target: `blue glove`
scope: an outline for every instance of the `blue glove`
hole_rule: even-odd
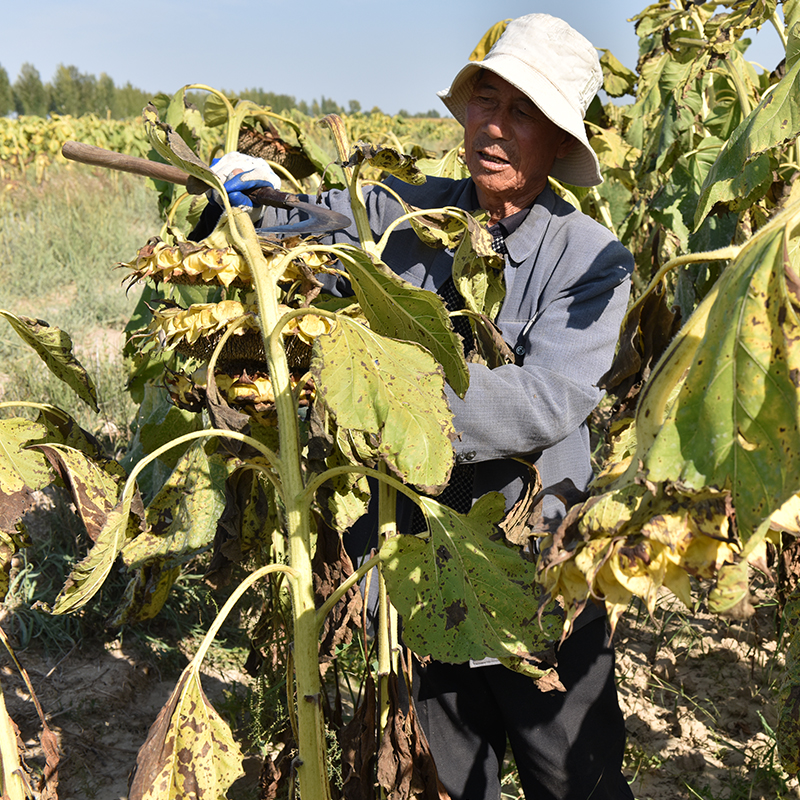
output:
[[[274,188],[273,183],[267,180],[247,177],[252,171],[237,174],[226,181],[223,185],[232,206],[244,206],[253,208],[252,200],[244,193],[250,190],[260,188]]]
[[[251,189],[266,187],[281,189],[281,180],[265,160],[236,152],[231,152],[211,162],[212,171],[221,179],[232,206],[247,207],[254,222],[262,215],[261,207],[254,207],[252,201],[243,193]],[[215,190],[210,199],[222,208],[223,202]]]

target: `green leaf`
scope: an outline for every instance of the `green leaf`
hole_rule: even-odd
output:
[[[389,540],[381,547],[380,556],[391,600],[403,618],[404,642],[419,655],[429,655],[438,660],[456,663],[487,657],[525,658],[541,652],[560,635],[561,621],[548,617],[546,629],[540,628],[537,618],[541,590],[536,580],[536,565],[524,559],[519,551],[497,540],[497,525],[504,513],[504,498],[496,492],[482,497],[465,516],[428,498],[422,498],[422,507],[430,532],[429,539],[400,535]]]
[[[438,493],[448,481],[454,457],[451,440],[454,436],[452,417],[444,392],[444,382],[441,369],[428,352],[418,345],[387,338],[346,317],[340,316],[333,331],[316,338],[311,366],[318,394],[333,413],[339,426],[371,434],[376,438],[378,455],[402,479],[428,493]]]
[[[139,568],[160,561],[178,562],[187,560],[207,548],[213,540],[219,518],[224,508],[224,488],[228,473],[226,462],[220,455],[207,456],[202,443],[196,442],[182,457],[165,484],[145,510],[146,530],[127,543],[122,552],[123,560],[129,568]]]
[[[799,59],[792,68],[736,129],[721,151],[704,182],[694,222],[696,229],[713,206],[718,202],[731,203],[734,209],[746,207],[764,194],[772,183],[772,173],[766,152],[793,141],[800,133],[800,103],[798,103],[800,64]]]
[[[242,754],[228,726],[211,705],[203,691],[197,672],[190,666],[184,672],[178,684],[150,730],[147,739],[139,751],[128,795],[129,800],[225,800],[228,788],[242,775]]]
[[[196,106],[186,101],[186,87],[181,87],[170,99],[163,116],[165,123],[173,129],[193,152],[201,140],[201,133],[204,126],[203,116]]]
[[[469,383],[469,373],[463,354],[461,339],[453,330],[444,304],[436,294],[414,286],[396,275],[382,262],[355,248],[340,253],[347,263],[348,274],[358,301],[373,331],[386,336],[417,343],[425,347],[442,366],[448,382],[457,394],[463,398]]]
[[[123,461],[123,465],[130,469],[145,456],[153,452],[161,446],[186,433],[201,429],[203,424],[201,415],[179,409],[170,402],[169,395],[163,387],[148,383],[145,388],[141,404],[138,409],[134,437]],[[159,490],[189,445],[189,443],[173,448],[151,463],[139,474],[138,481],[140,489],[145,497],[150,498]]]
[[[717,282],[718,295],[709,312],[704,333],[696,347],[689,372],[644,461],[651,481],[679,480],[696,491],[707,485],[731,490],[740,534],[745,542],[764,520],[797,490],[800,480],[800,325],[796,311],[798,300],[787,287],[786,230],[781,226],[763,230],[742,251]]]
[[[44,321],[22,316],[17,316],[1,309],[0,315],[6,319],[21,338],[35,350],[53,374],[73,389],[80,398],[95,411],[99,411],[96,389],[93,381],[81,364],[75,358],[72,352],[72,341],[68,334],[55,327],[50,326]]]

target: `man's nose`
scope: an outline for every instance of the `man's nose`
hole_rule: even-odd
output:
[[[484,125],[485,133],[495,139],[506,139],[508,128],[508,115],[505,109],[499,108],[494,110],[486,119]]]

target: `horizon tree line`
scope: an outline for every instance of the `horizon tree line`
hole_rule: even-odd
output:
[[[47,117],[54,114],[76,116],[88,114],[119,119],[137,117],[154,95],[127,83],[119,87],[105,71],[98,77],[89,73],[82,73],[76,66],[59,64],[50,82],[43,82],[40,73],[33,64],[26,62],[21,67],[16,80],[12,83],[5,68],[0,64],[0,116],[16,115]],[[269,106],[277,113],[283,113],[296,109],[309,116],[318,116],[333,113],[360,113],[362,109],[359,100],[350,100],[346,109],[332,99],[324,96],[310,103],[285,94],[277,94],[258,87],[238,92],[222,91],[227,95],[250,100],[260,105]],[[441,116],[435,109],[412,115],[402,108],[397,116],[437,118]],[[201,108],[205,94],[201,92],[188,92],[186,98]],[[381,109],[376,106],[370,111],[380,113]]]

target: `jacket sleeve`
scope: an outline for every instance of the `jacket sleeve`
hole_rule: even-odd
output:
[[[455,446],[457,460],[478,462],[517,456],[530,456],[555,445],[581,426],[602,396],[596,384],[611,363],[629,294],[633,258],[620,243],[609,237],[603,237],[593,250],[585,240],[565,248],[552,270],[551,284],[542,295],[541,303],[527,320],[503,322],[501,311],[500,326],[521,361],[521,366],[507,365],[491,370],[480,364],[470,364],[470,388],[461,400],[448,388],[448,398],[454,414],[454,426],[460,437]]]

